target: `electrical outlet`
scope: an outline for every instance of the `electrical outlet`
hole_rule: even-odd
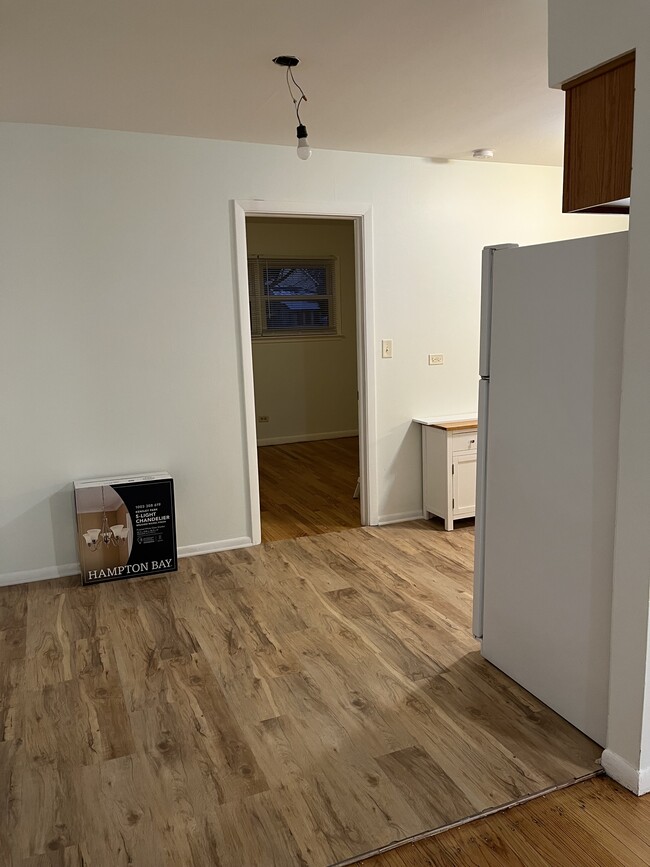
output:
[[[393,357],[393,343],[392,339],[383,339],[381,343],[382,358],[387,358],[389,359]]]
[[[429,354],[428,359],[428,365],[440,365],[444,364],[444,354]]]
[[[262,415],[258,416],[258,422],[261,423],[267,423],[270,421],[270,417],[267,415]]]

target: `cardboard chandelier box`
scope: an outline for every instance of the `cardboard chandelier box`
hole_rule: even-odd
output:
[[[141,575],[159,574],[177,570],[177,563],[173,479],[166,471],[144,475],[94,479],[74,482],[78,545],[83,585]]]

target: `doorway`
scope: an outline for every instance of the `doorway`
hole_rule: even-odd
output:
[[[358,493],[359,476],[357,350],[354,224],[350,220],[319,218],[246,217],[247,256],[258,456],[262,542],[314,535],[361,526]]]
[[[323,520],[320,532],[333,531],[335,515],[361,526],[378,524],[375,415],[375,376],[372,346],[374,342],[372,296],[371,214],[367,205],[297,206],[254,201],[233,203],[241,334],[246,433],[249,470],[251,539],[254,545],[263,541],[261,513],[272,508],[291,516],[284,498],[274,505],[264,493],[265,473],[284,483],[286,476],[298,497],[298,515],[304,514],[311,498],[308,486],[301,480],[300,461],[313,464],[317,483],[336,474],[345,498],[346,508],[315,509]],[[295,248],[277,246],[277,236],[290,237],[300,227],[313,238],[325,229],[338,231],[350,243],[347,270],[353,270],[354,280],[341,274],[341,258],[322,247],[304,245],[302,257],[316,261],[316,284],[330,261],[336,286],[329,299],[297,297],[288,305],[292,286],[284,287],[288,294],[268,298],[269,279],[277,281],[282,275],[274,266],[281,260],[301,260]],[[323,387],[310,388],[297,349],[305,353],[304,338],[287,334],[292,326],[328,330],[313,341],[311,352],[319,344],[352,348],[352,366],[348,355],[346,398],[337,405],[335,389],[332,385],[334,410],[329,422],[318,416],[323,402]],[[268,364],[269,350],[285,357],[284,376]],[[263,407],[268,394],[275,397],[273,414]],[[309,535],[315,528],[302,526],[296,535]],[[276,466],[266,470],[266,458],[277,457]],[[353,289],[346,302],[343,282]],[[269,538],[280,538],[277,523]],[[259,299],[249,289],[256,280]],[[320,382],[330,370],[324,362]],[[303,396],[302,419],[296,408]],[[330,495],[322,489],[316,493],[327,500]],[[287,423],[293,412],[294,433]],[[305,228],[312,221],[317,228],[309,231]],[[293,371],[285,359],[294,358]],[[285,331],[281,340],[272,333]],[[296,389],[296,374],[300,385],[300,396]],[[329,304],[333,315],[324,315]],[[313,295],[328,295],[319,289]],[[260,494],[260,473],[262,477],[262,498]]]

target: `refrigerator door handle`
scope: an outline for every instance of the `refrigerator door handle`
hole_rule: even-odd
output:
[[[480,327],[479,370],[479,377],[490,377],[490,356],[492,309],[493,277],[493,264],[494,252],[498,250],[517,248],[519,244],[510,244],[487,246],[483,249],[482,258],[481,296]]]

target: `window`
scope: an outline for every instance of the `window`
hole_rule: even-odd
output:
[[[339,334],[339,328],[335,286],[335,259],[291,259],[254,256],[248,259],[251,332],[253,338],[332,336]]]

